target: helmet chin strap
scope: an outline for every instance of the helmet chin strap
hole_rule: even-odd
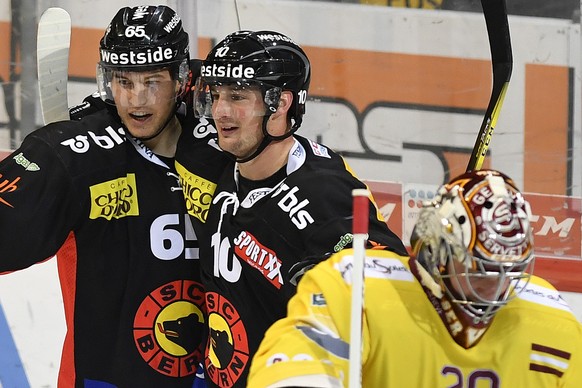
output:
[[[250,155],[246,157],[242,158],[238,158],[236,155],[225,152],[230,155],[229,156],[233,157],[236,162],[239,163],[244,163],[254,159],[255,158],[274,140],[268,136],[264,136],[263,139],[255,151]]]
[[[263,138],[261,142],[255,150],[255,151],[248,156],[241,158],[234,154],[224,150],[223,151],[226,155],[234,161],[238,163],[244,163],[249,161],[255,158],[274,140],[279,140],[276,139],[268,133],[266,126],[270,116],[270,114],[263,117],[262,128]],[[220,146],[220,142],[218,145]]]
[[[262,124],[262,128],[263,138],[261,142],[252,154],[248,156],[243,158],[239,158],[235,155],[226,151],[223,151],[231,158],[238,163],[244,163],[249,161],[257,157],[271,142],[284,140],[294,134],[299,127],[301,122],[296,123],[292,126],[291,130],[284,134],[279,136],[274,136],[268,133],[267,126],[268,121],[272,113],[268,113],[270,114],[264,116]]]

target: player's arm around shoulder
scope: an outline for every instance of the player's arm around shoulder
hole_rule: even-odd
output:
[[[100,98],[99,92],[96,92],[84,98],[82,103],[73,106],[69,108],[69,116],[71,120],[78,121],[83,119],[86,117],[103,110],[112,109],[116,109],[111,105],[109,105],[104,101]]]

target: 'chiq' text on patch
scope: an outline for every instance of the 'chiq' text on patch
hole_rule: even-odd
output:
[[[109,220],[113,218],[119,219],[128,216],[139,216],[139,209],[135,174],[127,174],[127,177],[122,177],[94,185],[90,187],[91,203],[90,219],[105,218]]]

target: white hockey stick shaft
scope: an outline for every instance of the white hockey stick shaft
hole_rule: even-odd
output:
[[[368,237],[369,211],[369,200],[370,192],[366,189],[355,189],[352,191],[353,201],[353,250],[351,312],[350,337],[349,360],[349,388],[358,388],[361,386],[362,356],[362,322],[364,303],[364,279],[366,248],[366,244]]]
[[[63,8],[54,7],[46,10],[41,17],[38,25],[37,38],[37,69],[39,88],[39,96],[43,120],[45,124],[57,121],[69,119],[67,87],[69,54],[71,30],[71,17]]]

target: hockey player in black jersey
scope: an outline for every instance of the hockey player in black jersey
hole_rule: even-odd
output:
[[[201,73],[194,92],[194,105],[201,122],[196,133],[201,139],[207,133],[211,150],[220,149],[232,159],[218,179],[209,175],[208,158],[200,157],[206,152],[183,153],[179,149],[176,156],[185,191],[187,202],[200,202],[203,194],[208,198],[214,195],[212,204],[190,215],[206,224],[201,230],[201,255],[202,277],[206,290],[209,330],[209,338],[205,361],[207,383],[220,387],[244,387],[252,358],[267,328],[275,321],[285,315],[287,302],[295,292],[297,279],[320,259],[306,259],[338,251],[351,244],[352,189],[366,187],[350,169],[342,157],[325,146],[297,135],[305,109],[311,72],[310,63],[304,51],[287,36],[273,31],[239,31],[228,36],[214,47],[202,64]],[[406,254],[403,244],[387,227],[370,197],[370,243],[385,246],[401,254]],[[217,133],[211,134],[210,126],[203,127],[206,119],[215,124]],[[211,136],[217,134],[217,143]]]
[[[122,9],[116,14],[101,40],[98,73],[99,96],[108,104],[108,109],[73,113],[81,119],[50,124],[30,134],[15,152],[0,162],[0,257],[0,273],[20,270],[57,255],[67,327],[59,374],[58,387],[192,387],[206,342],[205,300],[199,272],[199,246],[185,204],[174,162],[174,153],[181,134],[192,133],[193,120],[180,122],[176,114],[188,79],[188,37],[177,14],[166,6],[139,6]]]

